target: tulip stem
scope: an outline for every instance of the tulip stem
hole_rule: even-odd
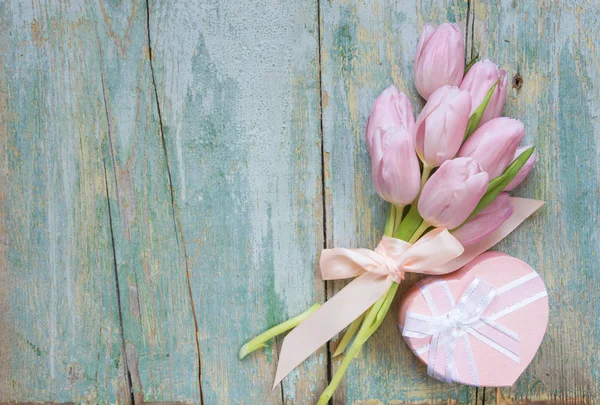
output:
[[[393,228],[389,234],[386,235],[390,236],[393,235],[396,229],[398,229],[403,217],[404,206],[395,206],[395,218]]]
[[[421,236],[431,225],[425,221],[423,221],[419,226],[412,236],[409,240],[408,242],[411,244],[415,243]]]
[[[395,227],[397,212],[396,206],[394,204],[390,204],[388,215],[385,226],[384,231],[384,235],[389,236],[393,234]]]
[[[284,322],[266,331],[243,345],[238,354],[239,359],[243,359],[246,355],[265,346],[265,342],[295,327],[307,318],[321,306],[317,302],[304,312],[303,313]]]
[[[423,166],[423,172],[421,178],[420,189],[419,194],[417,198],[417,201],[421,193],[423,188],[429,177],[433,169],[434,168],[424,163]]]
[[[360,352],[363,346],[370,337],[377,329],[381,324],[390,308],[398,288],[398,284],[394,282],[387,292],[369,309],[367,313],[360,329],[357,335],[333,377],[331,382],[322,394],[316,405],[326,405],[332,396],[352,361]]]
[[[353,321],[347,329],[342,339],[338,345],[334,353],[333,354],[333,358],[343,354],[355,333],[356,333],[364,318],[365,314],[364,313]]]

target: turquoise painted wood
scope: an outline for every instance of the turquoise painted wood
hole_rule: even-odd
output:
[[[271,390],[280,340],[243,361],[238,360],[237,351],[249,338],[324,299],[324,283],[315,276],[317,256],[323,245],[323,221],[321,185],[321,154],[317,9],[314,1],[281,2],[222,2],[182,0],[155,5],[151,12],[150,27],[155,78],[173,184],[176,213],[181,224],[181,243],[185,245],[198,324],[199,345],[201,353],[203,398],[205,404],[298,404],[315,402],[327,383],[327,352],[322,349],[275,390]]]
[[[0,100],[2,157],[2,225],[0,301],[0,401],[50,401],[63,402],[85,399],[115,402],[116,393],[125,382],[119,314],[103,161],[105,119],[98,61],[98,42],[92,25],[77,16],[81,7],[76,4],[65,10],[48,4],[20,7],[16,2],[4,3],[0,7],[0,29],[2,41]]]
[[[110,222],[114,244],[115,269],[120,295],[118,305],[121,315],[125,369],[125,384],[117,394],[117,399],[124,402],[157,401],[200,401],[199,352],[197,346],[193,299],[188,287],[188,267],[185,242],[181,237],[181,226],[172,185],[172,177],[161,118],[160,106],[157,101],[150,45],[152,31],[148,25],[149,11],[145,2],[100,2],[87,5],[85,10],[96,34],[98,63],[94,76],[101,84],[105,121],[101,130],[105,140],[103,152],[111,214]]]
[[[372,188],[363,131],[373,99],[392,82],[412,97],[416,111],[422,107],[412,83],[412,62],[419,31],[426,22],[455,21],[465,30],[467,55],[477,52],[498,62],[515,80],[504,112],[523,120],[528,130],[527,141],[538,146],[538,164],[534,174],[515,194],[547,200],[545,208],[497,248],[532,263],[546,281],[551,295],[551,317],[547,336],[532,365],[514,387],[501,391],[440,384],[426,376],[426,370],[406,348],[390,316],[356,359],[332,402],[336,404],[586,404],[600,401],[600,367],[597,363],[600,317],[598,246],[600,179],[598,166],[600,89],[596,73],[600,65],[599,11],[593,0],[527,2],[474,0],[383,1],[363,2],[357,0],[278,2],[198,0],[73,0],[69,2],[9,0],[0,4],[0,157],[0,401],[100,404],[184,403],[195,404],[314,404],[338,364],[325,346],[275,389],[271,390],[280,340],[239,362],[236,351],[248,338],[340,290],[342,283],[323,283],[316,274],[318,252],[325,246],[374,247],[380,236],[386,210]]]
[[[510,90],[506,113],[524,120],[528,130],[527,141],[538,146],[538,164],[533,176],[518,191],[519,195],[534,197],[547,201],[543,211],[498,247],[534,265],[547,283],[550,299],[550,320],[547,335],[532,365],[512,389],[503,391],[507,400],[498,403],[524,402],[531,397],[543,401],[574,404],[598,402],[600,397],[600,366],[597,361],[600,336],[600,264],[598,257],[600,234],[600,211],[597,204],[600,188],[600,123],[597,118],[600,107],[600,88],[597,71],[600,64],[600,12],[595,1],[546,2],[521,4],[491,1],[478,3],[474,13],[473,44],[509,71],[512,78],[518,74],[521,78],[520,88]]]

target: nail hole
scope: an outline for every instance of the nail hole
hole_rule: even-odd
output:
[[[524,81],[520,74],[518,72],[513,78],[513,83],[512,87],[517,90],[519,90],[522,86]]]

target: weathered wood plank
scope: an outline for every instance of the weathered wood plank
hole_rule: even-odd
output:
[[[1,208],[2,244],[0,262],[0,401],[83,401],[116,402],[115,391],[124,385],[121,329],[119,321],[102,152],[105,144],[102,95],[93,25],[85,16],[80,4],[60,6],[39,1],[25,7],[19,2],[3,2],[0,8],[0,37],[4,45],[0,58],[0,137],[2,145],[2,183]]]
[[[364,139],[364,129],[373,100],[386,87],[393,83],[410,96],[417,112],[422,107],[412,80],[414,55],[420,29],[427,22],[455,21],[465,28],[467,3],[462,1],[413,3],[408,1],[392,2],[376,2],[344,1],[340,2],[321,2],[323,57],[322,69],[324,102],[323,123],[325,154],[327,225],[328,245],[338,247],[374,247],[382,235],[386,212],[385,203],[376,195],[371,182],[369,158]],[[356,359],[347,374],[346,387],[337,391],[334,404],[349,404],[384,403],[445,403],[449,399],[471,404],[475,399],[475,388],[446,385],[428,377],[425,368],[406,346],[397,328],[394,316],[390,315],[364,348],[361,357]],[[336,291],[344,284],[334,283],[331,293]],[[401,288],[400,294],[412,283],[408,280]],[[334,366],[339,362],[334,359]]]
[[[476,0],[474,4],[475,27],[474,45],[485,55],[507,69],[511,78],[518,74],[522,79],[520,88],[510,90],[505,113],[523,120],[528,131],[527,141],[538,147],[538,163],[532,177],[516,192],[520,195],[534,197],[547,201],[544,209],[498,248],[525,260],[538,270],[547,284],[550,297],[550,320],[546,337],[532,364],[511,390],[504,390],[505,400],[497,403],[515,403],[592,404],[600,401],[600,365],[598,361],[600,334],[600,266],[598,259],[600,216],[598,205],[600,194],[600,124],[597,117],[600,106],[600,87],[597,80],[600,63],[600,15],[596,1],[579,1],[501,2]],[[493,403],[495,392],[488,388],[486,403]]]
[[[372,100],[391,81],[418,101],[412,82],[412,56],[420,27],[427,21],[455,20],[464,27],[474,19],[473,47],[524,79],[520,90],[510,90],[506,113],[523,119],[529,131],[528,140],[538,146],[539,162],[534,175],[517,193],[549,201],[545,209],[498,247],[536,266],[546,281],[551,295],[551,319],[548,335],[532,366],[500,403],[587,404],[600,399],[596,344],[600,337],[597,247],[599,223],[598,111],[600,91],[594,80],[599,64],[598,12],[592,0],[523,3],[476,0],[440,2],[321,2],[322,83],[327,223],[323,224],[319,122],[318,4],[302,0],[296,4],[213,2],[149,2],[135,2],[35,2],[26,6],[16,1],[0,4],[0,36],[6,46],[0,56],[0,316],[0,401],[36,401],[104,403],[129,402],[128,384],[133,386],[136,400],[200,402],[198,375],[202,364],[203,403],[313,403],[327,383],[327,352],[322,350],[284,382],[282,389],[270,391],[278,348],[275,344],[239,363],[235,352],[246,338],[324,298],[323,284],[314,275],[326,225],[328,246],[375,246],[386,214],[371,185],[363,131]],[[424,368],[405,347],[391,316],[356,360],[334,404],[494,402],[494,392],[443,385],[427,377]],[[330,295],[341,287],[330,285]]]
[[[323,246],[320,143],[317,9],[314,1],[283,2],[219,1],[196,0],[155,3],[150,16],[153,61],[176,203],[176,214],[182,225],[181,243],[186,247],[197,316],[202,360],[202,384],[205,404],[285,404],[313,403],[326,384],[327,357],[325,349],[320,351],[284,381],[282,389],[271,390],[279,345],[271,345],[241,361],[237,360],[237,352],[245,340],[324,299],[324,285],[315,275],[317,254]]]
[[[22,11],[15,3],[5,9],[3,35],[14,43],[3,65],[6,93],[6,139],[10,185],[3,201],[5,230],[12,235],[3,267],[3,305],[9,306],[7,348],[1,359],[9,364],[2,371],[0,399],[64,401],[83,398],[105,402],[130,403],[129,385],[133,386],[137,402],[144,396],[150,400],[198,400],[198,378],[194,331],[182,253],[178,247],[158,115],[148,55],[146,2],[121,4],[76,2],[65,10],[57,4],[42,2]]]
[[[166,154],[159,107],[156,98],[150,54],[148,30],[148,3],[144,1],[129,2],[98,2],[90,5],[89,16],[95,23],[100,61],[97,72],[102,79],[107,137],[108,141],[105,152],[109,192],[113,215],[112,228],[115,240],[115,253],[120,290],[120,301],[127,358],[127,382],[132,388],[134,401],[181,401],[200,402],[200,392],[198,358],[192,303],[187,284],[185,253],[181,243],[171,188],[171,175]]]
[[[187,284],[185,251],[179,236],[180,226],[177,222],[171,188],[171,174],[165,148],[159,107],[156,98],[150,54],[148,30],[148,2],[141,0],[130,2],[94,2],[88,7],[89,18],[94,22],[100,62],[95,73],[102,80],[106,138],[105,160],[112,213],[112,223],[127,360],[127,381],[133,390],[134,401],[179,401],[200,402],[199,367],[192,303]]]

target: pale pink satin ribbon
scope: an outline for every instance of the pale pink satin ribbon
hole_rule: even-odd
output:
[[[367,249],[346,249],[342,248],[326,249],[322,251],[320,261],[321,272],[323,280],[333,280],[357,277],[308,318],[290,332],[284,340],[281,349],[274,387],[290,372],[315,351],[342,330],[363,313],[385,294],[393,282],[401,282],[405,272],[413,272],[434,275],[444,274],[456,270],[501,240],[543,204],[543,202],[519,198],[510,198],[514,208],[513,215],[498,229],[476,245],[470,246],[465,250],[462,246],[447,230],[438,228],[428,233],[413,245],[395,238],[383,237],[375,251]]]
[[[341,331],[370,307],[385,294],[393,282],[400,282],[406,272],[417,272],[429,274],[441,274],[430,270],[459,256],[465,248],[446,229],[438,228],[428,233],[413,245],[395,238],[383,237],[375,251],[364,249],[346,249],[342,248],[326,249],[322,251],[320,261],[321,272],[324,280],[342,279],[357,277],[284,338],[274,385],[275,387],[284,377],[311,354]]]

